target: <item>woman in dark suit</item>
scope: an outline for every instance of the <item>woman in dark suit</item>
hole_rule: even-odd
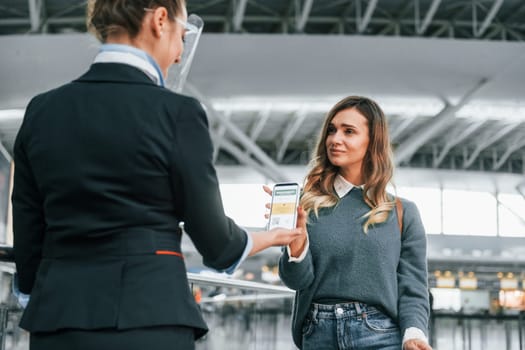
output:
[[[288,230],[281,229],[248,234],[224,214],[215,171],[212,162],[212,149],[205,112],[195,99],[176,94],[162,86],[171,64],[180,62],[187,17],[184,0],[105,0],[94,2],[90,23],[104,44],[89,71],[75,81],[37,96],[31,100],[15,143],[15,167],[13,201],[15,255],[20,291],[32,295],[19,325],[31,332],[30,343],[32,350],[89,349],[194,349],[194,339],[206,333],[207,329],[189,289],[183,255],[180,250],[181,234],[179,223],[184,222],[186,231],[201,254],[206,265],[221,271],[232,271],[248,255],[274,245],[285,245],[306,233],[302,229]],[[298,227],[305,218],[300,209]]]

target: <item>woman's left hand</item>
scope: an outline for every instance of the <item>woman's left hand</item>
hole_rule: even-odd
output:
[[[404,343],[403,350],[432,350],[432,347],[424,341],[416,339],[413,339],[409,340]]]

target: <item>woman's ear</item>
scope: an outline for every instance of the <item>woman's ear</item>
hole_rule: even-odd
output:
[[[161,6],[155,9],[152,14],[149,25],[155,37],[159,38],[162,37],[164,30],[166,30],[167,23],[169,19],[168,16],[168,12],[166,8]]]

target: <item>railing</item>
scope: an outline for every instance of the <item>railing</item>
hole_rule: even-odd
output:
[[[437,349],[456,350],[490,350],[494,349],[511,350],[525,350],[524,338],[525,330],[524,313],[520,312],[516,314],[495,314],[481,313],[469,314],[445,312],[437,312],[431,318],[433,346]]]
[[[286,287],[216,276],[187,273],[188,279],[192,290],[201,308],[202,313],[210,329],[207,335],[198,341],[196,345],[197,350],[223,349],[234,350],[250,350],[295,349],[292,342],[290,327],[290,316],[294,292]],[[0,350],[19,350],[28,349],[28,334],[17,326],[23,310],[18,304],[11,292],[11,280],[15,270],[13,248],[8,246],[0,246],[0,296],[3,289],[8,289],[4,298],[0,300]]]
[[[210,329],[209,333],[196,344],[196,350],[213,350],[217,349],[240,350],[265,350],[280,349],[289,350],[296,349],[292,342],[290,328],[292,303],[294,292],[286,287],[228,278],[217,276],[188,273],[190,286],[200,305],[201,311]],[[430,340],[435,350],[489,350],[493,349],[516,350],[525,350],[525,330],[524,313],[492,315],[487,313],[467,314],[437,311],[431,318],[431,329]],[[24,350],[28,348],[26,332],[17,327],[22,311],[10,293],[10,279],[15,270],[13,263],[12,247],[0,247],[0,274],[0,311],[0,350]]]

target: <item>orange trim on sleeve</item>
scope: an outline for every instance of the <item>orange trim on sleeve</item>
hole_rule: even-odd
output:
[[[157,250],[156,253],[156,255],[174,255],[179,257],[183,259],[184,259],[183,254],[178,252],[165,250]]]

